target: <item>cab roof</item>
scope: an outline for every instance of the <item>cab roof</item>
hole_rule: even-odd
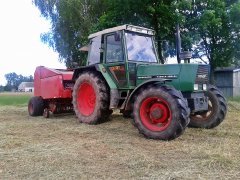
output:
[[[126,25],[119,26],[107,29],[91,34],[90,34],[88,38],[91,39],[93,38],[101,35],[110,33],[118,31],[125,30],[141,33],[143,34],[154,35],[154,30],[138,26],[130,25],[126,24]]]

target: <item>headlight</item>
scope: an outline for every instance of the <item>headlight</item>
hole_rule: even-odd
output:
[[[194,90],[197,91],[198,89],[198,84],[194,84]]]
[[[202,90],[206,91],[207,89],[207,85],[205,84],[194,84],[194,89],[195,91]]]
[[[203,84],[203,90],[206,91],[207,89],[207,85],[205,84]]]

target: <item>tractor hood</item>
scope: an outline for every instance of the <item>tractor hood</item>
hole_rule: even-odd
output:
[[[169,80],[165,83],[173,86],[177,89],[181,91],[185,91],[185,92],[194,90],[194,84],[197,83],[203,84],[208,83],[209,71],[209,65],[189,64],[168,64],[166,65],[154,64],[146,65],[142,64],[137,66],[137,85],[141,84],[142,83],[147,80],[149,80],[153,78],[161,78],[167,80]]]

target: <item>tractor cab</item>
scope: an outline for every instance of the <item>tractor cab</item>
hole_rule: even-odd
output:
[[[114,28],[109,29],[93,34],[89,36],[90,42],[89,48],[89,52],[87,64],[88,66],[93,64],[102,63],[105,68],[111,75],[118,87],[119,88],[131,88],[133,89],[136,85],[136,76],[137,66],[140,64],[158,64],[159,62],[154,42],[154,31],[150,29],[129,25],[125,25]]]

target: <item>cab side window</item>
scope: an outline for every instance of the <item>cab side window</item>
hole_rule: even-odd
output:
[[[101,45],[101,36],[96,36],[98,37],[94,37],[90,42],[90,51],[88,59],[88,63],[89,65],[99,63],[100,61],[100,55],[101,51],[100,53]]]
[[[106,54],[106,59],[107,63],[112,62],[122,62],[124,61],[122,45],[121,40],[120,38],[116,38],[116,36],[114,35],[110,35],[106,37],[107,44],[106,49],[107,47]]]

